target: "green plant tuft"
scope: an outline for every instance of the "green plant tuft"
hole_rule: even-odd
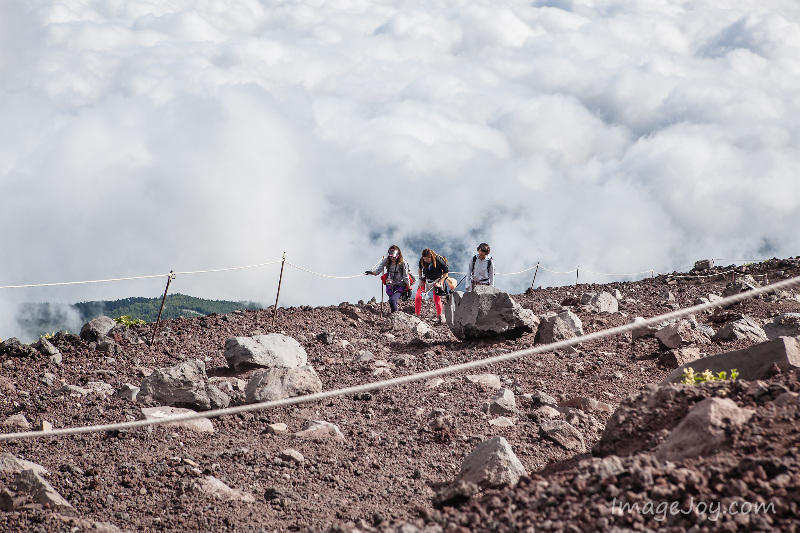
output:
[[[683,378],[681,384],[691,385],[704,382],[711,381],[736,380],[738,376],[738,372],[737,369],[732,369],[729,379],[726,371],[722,371],[715,375],[708,369],[701,373],[695,373],[691,367],[687,367],[684,371]]]
[[[128,327],[136,325],[141,325],[145,324],[145,321],[141,319],[134,319],[129,315],[123,315],[113,320],[118,324],[122,324]]]

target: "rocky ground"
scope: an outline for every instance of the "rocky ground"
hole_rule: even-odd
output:
[[[583,344],[573,351],[544,353],[474,372],[495,374],[515,396],[516,410],[506,416],[514,425],[497,425],[498,415],[484,412],[496,390],[459,375],[310,404],[214,418],[212,434],[171,426],[0,442],[0,467],[19,458],[47,469],[42,476],[66,502],[64,506],[43,505],[20,484],[19,467],[0,468],[0,531],[418,531],[611,531],[661,529],[676,531],[795,531],[800,519],[800,406],[792,394],[800,392],[797,371],[775,372],[761,383],[722,381],[690,386],[656,386],[673,369],[663,365],[666,348],[652,335],[632,340],[631,334]],[[282,331],[301,343],[326,390],[433,369],[534,346],[535,334],[460,341],[443,325],[435,324],[430,301],[422,314],[435,335],[393,330],[377,304],[373,302],[317,308],[279,308],[274,328],[272,309],[162,322],[151,346],[154,324],[132,327],[109,344],[89,342],[69,333],[50,338],[62,361],[29,347],[2,355],[0,386],[0,430],[7,434],[25,426],[64,428],[142,419],[142,408],[157,405],[151,400],[135,402],[113,393],[126,384],[138,385],[154,370],[194,358],[204,362],[209,380],[228,393],[232,406],[245,402],[243,385],[255,370],[232,371],[222,353],[228,338]],[[537,289],[513,298],[538,316],[568,308],[578,315],[587,334],[692,305],[697,298],[721,294],[734,275],[715,276],[725,268],[714,268],[690,277],[664,276],[633,282]],[[746,423],[726,426],[724,443],[708,453],[675,461],[659,460],[658,449],[693,406],[708,398],[729,399],[750,415]],[[448,500],[442,496],[477,443],[502,435],[527,472],[514,487],[494,488]],[[745,314],[761,325],[779,314],[800,312],[796,291],[749,300],[722,313],[697,315],[697,322],[717,330]],[[737,268],[737,277],[748,273],[761,284],[800,275],[800,259],[786,259]],[[586,449],[570,449],[543,435],[541,428],[551,418],[567,420],[582,436]],[[619,290],[619,312],[596,312],[580,304],[583,293]],[[336,423],[345,439],[305,438],[296,435],[310,419]],[[751,339],[698,343],[702,355],[728,352],[756,344]],[[227,490],[215,492],[207,480],[222,482]],[[541,409],[551,402],[562,406],[555,412]],[[771,505],[758,513],[744,506]]]

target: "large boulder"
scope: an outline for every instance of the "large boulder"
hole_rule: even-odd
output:
[[[657,458],[662,461],[677,461],[687,458],[712,453],[728,440],[732,430],[741,427],[754,415],[754,410],[740,408],[733,400],[726,398],[707,398],[693,407],[679,425],[672,430],[666,439],[658,448],[656,454]]]
[[[34,502],[53,509],[62,514],[70,516],[78,515],[76,509],[65,499],[34,469],[27,469],[19,473],[12,486],[16,492],[29,494]]]
[[[36,349],[29,345],[22,343],[17,337],[12,337],[0,342],[0,356],[13,357],[35,357],[38,352]]]
[[[230,398],[215,386],[208,382],[204,363],[199,360],[188,360],[173,366],[159,369],[141,381],[141,389],[137,397],[138,399],[149,398],[167,405],[202,410],[225,408],[229,405]]]
[[[561,420],[549,420],[541,423],[539,427],[540,435],[541,436],[555,442],[567,450],[573,451],[577,453],[586,453],[586,448],[584,438],[578,430],[568,422]]]
[[[586,293],[582,298],[582,303],[587,306],[593,311],[599,313],[613,313],[619,311],[618,300],[610,293],[605,291],[598,294]]]
[[[694,344],[707,344],[711,342],[711,337],[714,333],[713,329],[707,326],[697,323],[696,320],[689,319],[685,319],[674,323],[669,324],[661,328],[655,333],[655,337],[660,341],[662,345],[669,349],[676,349]]]
[[[277,400],[292,397],[318,393],[322,391],[322,382],[312,366],[306,365],[298,368],[282,368],[278,367],[259,371],[252,375],[246,386],[245,395],[248,403],[252,403]]]
[[[768,340],[767,334],[756,321],[749,317],[743,315],[743,318],[728,323],[719,330],[712,338],[717,341],[726,341],[746,339],[755,342],[763,342]]]
[[[773,340],[781,336],[794,337],[800,335],[800,313],[782,313],[763,325],[763,329],[769,340]]]
[[[425,322],[415,315],[410,314],[400,311],[391,314],[389,318],[390,330],[396,333],[404,333],[409,332],[419,337],[431,337],[436,335],[435,331]]]
[[[470,482],[483,487],[494,487],[513,486],[519,481],[520,477],[527,474],[525,468],[514,453],[511,447],[504,437],[498,436],[481,443],[466,457],[462,464],[461,469],[456,481]]]
[[[540,321],[531,310],[523,308],[507,293],[493,287],[479,285],[469,292],[453,292],[444,311],[447,322],[453,334],[460,339],[467,339],[487,337],[493,337],[499,335],[514,335],[526,332],[535,332]]]
[[[230,368],[237,370],[250,367],[259,367],[270,368],[275,367],[296,368],[307,364],[307,353],[300,343],[291,337],[277,333],[271,333],[264,335],[257,335],[250,337],[233,337],[226,339],[224,347],[224,356]]]
[[[116,324],[114,320],[106,316],[101,316],[88,321],[81,329],[80,334],[80,338],[87,342],[96,342],[105,337]]]
[[[730,375],[731,370],[736,369],[741,380],[756,380],[768,378],[772,371],[773,363],[781,372],[800,367],[800,337],[780,337],[774,340],[765,342],[740,350],[713,355],[684,364],[673,371],[663,380],[662,384],[682,382],[685,370],[689,367],[698,373],[708,370],[715,374],[723,371]]]
[[[565,310],[557,314],[548,315],[543,318],[537,332],[536,339],[536,344],[547,344],[569,339],[583,335],[584,333],[581,320],[576,314],[569,310]]]

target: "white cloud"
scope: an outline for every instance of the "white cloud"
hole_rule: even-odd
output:
[[[513,272],[540,263],[557,272],[580,268],[603,273],[671,270],[710,256],[788,256],[798,254],[800,106],[795,83],[800,72],[800,16],[795,1],[568,0],[516,1],[413,0],[409,2],[325,1],[106,2],[69,0],[7,0],[0,4],[0,235],[6,261],[0,263],[0,285],[98,279],[249,265],[279,259],[284,250],[292,263],[333,276],[354,275],[375,264],[390,243],[401,244],[412,261],[426,243],[444,250],[461,270],[479,241],[489,242],[502,271]],[[231,272],[178,276],[171,290],[208,298],[274,301],[279,265]],[[0,337],[13,334],[8,308],[18,301],[79,301],[161,295],[165,279],[0,291],[6,309]],[[336,303],[380,296],[373,277],[337,281],[286,268],[281,300],[288,305]],[[570,275],[542,274],[536,284],[572,283]],[[521,290],[530,280],[524,275],[499,280],[510,290]]]

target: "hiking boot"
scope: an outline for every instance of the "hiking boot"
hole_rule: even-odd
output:
[[[437,318],[437,323],[441,325],[446,323],[445,317],[443,315],[439,315]]]

